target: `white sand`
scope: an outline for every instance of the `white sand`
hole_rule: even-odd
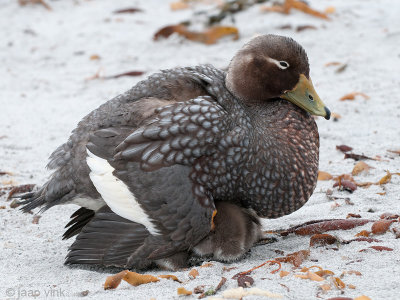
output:
[[[193,11],[170,12],[168,1],[153,0],[141,1],[122,0],[118,1],[47,1],[54,10],[49,12],[39,5],[20,8],[15,0],[3,0],[0,4],[1,41],[0,46],[0,171],[14,172],[13,176],[0,176],[2,185],[11,179],[14,184],[43,183],[49,174],[44,168],[51,152],[68,138],[70,132],[82,117],[105,101],[123,92],[145,77],[127,77],[111,80],[84,80],[102,69],[105,76],[133,70],[144,70],[149,74],[165,68],[208,63],[224,68],[234,53],[256,33],[275,33],[292,36],[306,48],[310,61],[313,81],[319,94],[329,108],[342,116],[339,122],[317,120],[321,138],[320,169],[336,175],[351,172],[355,162],[336,150],[335,145],[346,144],[354,147],[354,152],[370,156],[381,155],[383,161],[366,161],[376,169],[357,177],[357,181],[378,181],[387,171],[400,172],[400,156],[386,152],[390,149],[400,149],[400,20],[399,16],[400,2],[388,0],[384,1],[349,0],[309,1],[312,7],[319,9],[334,6],[336,11],[330,23],[295,11],[287,17],[279,14],[261,14],[257,6],[236,16],[241,35],[240,41],[231,41],[229,37],[216,45],[208,46],[187,41],[177,37],[155,43],[151,37],[159,27],[189,18]],[[3,195],[0,202],[7,209],[0,209],[0,300],[9,297],[13,291],[26,299],[36,296],[43,298],[78,298],[82,291],[89,291],[87,298],[177,299],[176,290],[181,284],[167,280],[134,288],[123,282],[117,290],[104,291],[102,285],[112,270],[63,266],[63,260],[72,241],[62,241],[61,237],[70,215],[77,207],[72,205],[54,208],[44,213],[38,224],[32,224],[32,216],[11,208]],[[319,265],[340,275],[345,270],[359,270],[363,276],[345,275],[343,282],[355,285],[356,289],[332,290],[320,296],[324,299],[341,295],[348,297],[366,295],[373,299],[398,299],[400,294],[400,241],[390,232],[378,237],[384,242],[370,244],[362,242],[339,246],[338,251],[312,247],[310,260],[304,261],[303,266]],[[350,198],[354,205],[347,205],[344,200],[329,201],[324,192],[333,185],[333,181],[319,182],[314,194],[303,208],[289,216],[263,222],[266,230],[284,228],[310,220],[328,218],[345,218],[348,213],[360,213],[364,218],[378,219],[380,214],[386,212],[400,213],[400,177],[394,176],[391,182],[383,187],[358,188],[353,194],[334,190],[334,196]],[[200,269],[200,277],[183,285],[190,290],[201,284],[216,286],[222,275],[229,278],[225,288],[237,287],[232,275],[280,255],[273,250],[279,249],[288,253],[308,248],[309,238],[290,235],[276,243],[255,248],[247,258],[233,265],[239,268],[223,274],[221,263],[215,263],[214,267]],[[283,278],[269,272],[273,267],[265,267],[254,272],[255,286],[282,294],[285,299],[315,299],[321,283],[297,278],[292,275]],[[370,95],[370,100],[339,101],[340,97],[355,90]],[[294,31],[276,29],[285,24],[317,26],[317,30]],[[133,6],[142,8],[146,12],[130,15],[114,15],[114,10]],[[370,224],[347,231],[331,232],[341,238],[349,239],[363,229],[370,229]],[[347,69],[339,74],[325,64],[334,61],[348,63]],[[393,248],[393,252],[359,251],[372,245],[381,245]],[[176,272],[178,278],[187,279],[187,272]],[[89,60],[92,54],[100,55],[101,60]],[[283,269],[291,271],[292,266],[284,263]],[[251,295],[244,299],[257,299]],[[387,195],[376,194],[385,191]]]

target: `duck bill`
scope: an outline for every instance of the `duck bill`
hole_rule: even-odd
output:
[[[314,88],[311,79],[307,79],[305,75],[301,74],[298,82],[295,87],[291,90],[284,92],[280,97],[287,100],[300,107],[308,112],[313,115],[322,116],[329,121],[330,117],[330,110],[327,108],[319,97]]]

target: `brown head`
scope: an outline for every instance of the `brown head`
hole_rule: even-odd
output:
[[[296,42],[291,38],[275,35],[262,35],[253,39],[244,46],[234,57],[229,66],[226,79],[226,85],[230,92],[242,100],[245,104],[250,105],[255,102],[267,101],[271,99],[279,97],[288,100],[312,114],[322,116],[329,120],[330,112],[325,106],[315,91],[309,76],[309,65],[307,55],[304,49]]]

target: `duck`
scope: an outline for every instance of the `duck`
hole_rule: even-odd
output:
[[[65,263],[114,265],[132,269],[142,269],[154,264],[173,269],[198,245],[198,252],[211,252],[217,257],[239,257],[247,251],[254,239],[232,256],[227,248],[213,247],[207,249],[205,240],[217,245],[217,239],[212,239],[215,216],[228,209],[223,206],[218,210],[215,203],[226,202],[248,211],[255,218],[276,218],[295,212],[307,202],[316,186],[319,158],[319,134],[313,115],[330,119],[330,112],[314,89],[310,76],[309,62],[304,48],[290,37],[267,34],[253,38],[234,55],[226,72],[209,65],[203,65],[165,70],[150,76],[119,96],[106,102],[82,119],[67,141],[52,153],[47,167],[53,171],[48,181],[39,189],[21,196],[24,213],[40,207],[42,212],[56,205],[75,204],[81,207],[72,215],[63,238],[77,237]],[[119,236],[124,241],[115,245],[104,242],[109,234]],[[93,259],[96,254],[107,253],[107,258]],[[93,225],[100,229],[92,233]],[[233,234],[228,229],[226,239]],[[172,264],[167,259],[175,256]],[[251,233],[258,231],[250,226]]]

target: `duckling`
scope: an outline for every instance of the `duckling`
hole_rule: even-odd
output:
[[[317,94],[310,79],[308,59],[305,50],[291,38],[274,35],[262,35],[251,40],[234,56],[226,73],[209,65],[173,69],[154,74],[125,93],[105,103],[84,117],[67,141],[52,153],[48,167],[54,171],[49,180],[38,190],[22,196],[25,212],[40,206],[43,211],[60,204],[76,204],[82,207],[73,216],[64,238],[78,234],[83,234],[95,216],[100,216],[104,205],[117,216],[132,222],[126,241],[108,253],[107,260],[99,264],[120,266],[121,261],[126,268],[141,268],[193,248],[209,235],[216,202],[227,202],[255,212],[258,217],[275,218],[289,214],[303,206],[311,195],[316,185],[319,154],[319,137],[317,127],[311,114],[330,118],[330,113]],[[78,235],[65,263],[100,263],[90,258],[94,253],[105,252],[101,243],[105,236],[100,230],[91,235],[99,242],[85,244],[85,240]],[[120,221],[114,226],[107,226],[107,235],[121,232]],[[221,257],[229,257],[227,249]]]

